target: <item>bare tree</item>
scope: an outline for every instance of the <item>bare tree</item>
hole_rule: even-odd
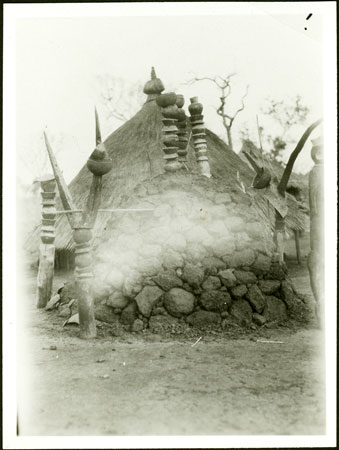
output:
[[[145,100],[145,95],[143,92],[143,85],[141,82],[133,83],[129,83],[124,79],[107,74],[103,75],[98,75],[97,80],[100,100],[107,112],[107,118],[113,118],[123,122],[128,121],[141,107]]]
[[[266,103],[262,109],[263,114],[272,118],[279,127],[278,133],[274,136],[268,134],[265,136],[267,143],[270,147],[269,156],[277,160],[280,158],[288,143],[294,142],[294,139],[292,139],[287,135],[294,126],[304,124],[309,114],[309,108],[304,104],[300,95],[298,95],[294,98],[279,100],[268,98],[266,99]],[[261,132],[264,136],[264,131],[262,127]]]
[[[226,111],[226,102],[232,91],[231,78],[237,74],[233,73],[226,76],[227,77],[215,76],[214,78],[208,77],[196,77],[188,82],[188,84],[193,84],[193,83],[206,80],[212,82],[218,89],[221,94],[220,99],[220,106],[216,110],[217,114],[222,118],[223,125],[226,131],[227,137],[227,144],[233,151],[232,128],[234,121],[240,112],[244,110],[245,106],[244,101],[248,94],[249,87],[247,84],[244,95],[241,98],[241,106],[232,114]]]

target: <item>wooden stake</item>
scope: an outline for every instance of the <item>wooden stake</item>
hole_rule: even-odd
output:
[[[46,147],[49,157],[53,171],[56,182],[58,186],[59,193],[63,206],[65,210],[74,210],[76,209],[73,203],[73,201],[70,193],[61,171],[59,167],[56,159],[52,149],[49,143],[46,133],[44,131],[44,136]],[[75,217],[71,214],[67,214],[67,218],[72,228],[76,225],[76,221]]]
[[[323,244],[324,228],[323,217],[324,199],[323,176],[323,167],[322,144],[321,139],[312,140],[313,146],[311,153],[312,158],[315,164],[309,175],[309,194],[310,216],[310,244],[311,250],[308,257],[308,266],[312,291],[317,304],[316,313],[322,326],[323,324],[324,292],[324,253]]]
[[[92,290],[92,281],[93,277],[92,268],[92,258],[91,254],[92,248],[92,229],[94,226],[100,204],[102,188],[102,176],[113,168],[113,164],[107,153],[104,144],[101,143],[101,136],[97,112],[95,109],[96,139],[96,148],[92,153],[87,162],[87,167],[92,172],[93,176],[89,194],[82,216],[80,225],[73,228],[73,237],[75,244],[75,275],[78,294],[79,321],[80,329],[80,338],[89,339],[96,337],[96,327],[94,301]]]
[[[56,210],[55,205],[56,187],[56,183],[53,176],[47,176],[40,180],[42,203],[42,215],[41,238],[39,263],[39,267],[37,279],[37,308],[44,308],[51,297],[54,272],[54,267],[55,247],[54,243],[55,239],[55,228]]]
[[[300,233],[299,230],[294,230],[295,241],[296,251],[297,261],[300,266],[301,264],[301,256],[300,245],[300,241],[299,237]]]

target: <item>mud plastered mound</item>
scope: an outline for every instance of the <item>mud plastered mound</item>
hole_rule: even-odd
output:
[[[93,272],[93,290],[96,302],[97,319],[112,323],[119,323],[134,331],[141,331],[148,328],[155,332],[167,331],[174,328],[183,329],[189,327],[206,328],[224,328],[234,323],[244,326],[261,326],[268,323],[281,323],[292,317],[302,319],[307,314],[305,305],[297,295],[288,277],[286,267],[277,262],[269,224],[261,221],[249,198],[236,186],[230,187],[217,180],[209,180],[199,176],[184,173],[173,175],[160,175],[137,187],[125,203],[126,208],[148,208],[152,211],[113,214],[104,233],[95,241]],[[72,283],[63,289],[60,310],[77,294]]]

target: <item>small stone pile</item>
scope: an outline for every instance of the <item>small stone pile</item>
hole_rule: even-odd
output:
[[[301,313],[305,306],[297,296],[287,276],[286,268],[280,265],[275,258],[273,240],[268,238],[265,226],[256,219],[256,214],[244,196],[240,198],[238,186],[231,189],[214,180],[190,174],[163,174],[138,186],[127,202],[127,207],[140,208],[152,208],[153,212],[147,212],[112,216],[103,234],[96,244],[94,272],[94,289],[97,307],[97,318],[109,322],[119,322],[136,332],[148,328],[152,331],[170,330],[176,323],[200,328],[209,327],[225,328],[231,321],[244,326],[261,326],[267,323],[280,323]]]

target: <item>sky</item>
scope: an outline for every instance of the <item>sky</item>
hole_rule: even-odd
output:
[[[256,114],[266,131],[274,133],[276,125],[260,112],[267,97],[283,100],[292,99],[299,94],[310,109],[310,115],[304,126],[296,127],[292,134],[296,142],[308,124],[322,116],[323,55],[322,24],[321,14],[292,5],[282,11],[273,5],[243,3],[232,9],[219,7],[201,10],[191,7],[185,10],[184,15],[175,8],[164,16],[160,8],[151,9],[149,14],[140,15],[136,7],[121,15],[116,5],[110,5],[109,11],[99,8],[88,17],[81,17],[81,9],[55,18],[49,9],[28,18],[18,18],[16,22],[16,144],[18,160],[28,161],[46,157],[41,131],[46,130],[50,136],[66,179],[70,181],[84,164],[94,145],[94,104],[98,107],[104,138],[123,123],[115,120],[108,120],[99,99],[97,80],[100,75],[108,74],[122,79],[127,83],[145,83],[150,77],[150,70],[153,65],[168,91],[185,94],[187,108],[190,97],[197,96],[203,104],[206,126],[223,138],[225,134],[220,118],[214,110],[218,105],[219,94],[213,84],[206,81],[190,85],[185,84],[194,77],[225,75],[236,72],[228,112],[236,111],[247,84],[249,88],[245,110],[238,115],[233,128],[233,139],[236,153],[241,149],[240,130],[247,126],[256,141]],[[297,171],[306,172],[312,167],[308,144],[295,166]],[[26,182],[33,178],[27,163],[25,168],[21,165],[17,176]],[[287,148],[285,160],[294,147],[293,141]]]

